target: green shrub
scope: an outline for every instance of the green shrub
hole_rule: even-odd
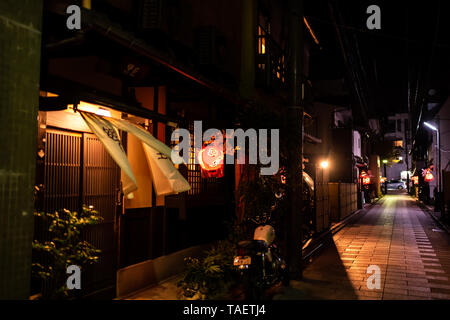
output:
[[[188,298],[211,299],[225,293],[230,286],[235,283],[236,276],[236,272],[233,266],[233,258],[236,251],[236,247],[233,242],[229,240],[220,241],[213,246],[210,250],[206,251],[205,256],[201,258],[193,258],[191,257],[185,258],[186,266],[186,270],[183,278],[177,285],[183,289],[184,296]]]
[[[66,272],[68,265],[78,265],[83,271],[83,267],[98,262],[101,251],[97,249],[90,243],[82,239],[82,232],[87,226],[96,224],[102,220],[97,211],[92,210],[83,205],[83,209],[80,214],[65,209],[51,213],[35,212],[35,216],[38,217],[38,222],[43,224],[47,228],[49,236],[49,240],[43,241],[34,240],[32,246],[34,255],[40,256],[40,263],[36,262],[32,264],[32,275],[42,280],[43,285],[45,283],[42,294],[42,299],[63,299],[69,297],[69,291],[66,285],[67,276]]]

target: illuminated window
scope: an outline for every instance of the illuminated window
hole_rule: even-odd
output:
[[[396,140],[394,141],[393,142],[395,147],[403,147],[403,140]]]
[[[40,94],[40,96],[43,97],[58,97],[59,95],[54,93],[43,91],[41,89]]]
[[[264,29],[260,26],[258,26],[258,53],[261,54],[265,54],[266,52],[266,33]]]

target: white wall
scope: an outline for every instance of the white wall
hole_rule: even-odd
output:
[[[411,126],[408,113],[400,113],[388,117],[388,120],[393,120],[396,124],[396,128],[395,132],[385,134],[385,139],[390,141],[395,140],[403,140],[403,149],[400,154],[403,160],[398,163],[392,163],[386,166],[387,178],[390,179],[401,179],[401,172],[407,170],[407,165],[406,160],[407,156],[406,151],[411,149],[411,141],[410,130],[408,135],[408,145],[406,145],[405,134],[405,120],[409,120],[408,121],[409,126]],[[410,171],[411,169],[411,158],[412,157],[408,156],[408,161]],[[397,127],[397,120],[401,120],[401,125]],[[382,168],[382,173],[384,176],[384,168]]]

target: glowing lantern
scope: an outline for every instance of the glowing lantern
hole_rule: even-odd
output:
[[[219,178],[223,177],[224,161],[224,155],[223,151],[217,146],[213,143],[210,144],[203,147],[198,154],[198,158],[201,169],[203,179],[204,178],[208,178],[212,177]]]
[[[385,183],[387,179],[385,178],[387,177],[380,177],[380,181],[381,183]]]
[[[363,177],[363,184],[366,185],[370,184],[371,182],[370,176],[367,175]]]
[[[411,179],[416,186],[418,183],[418,176],[414,176],[412,177],[411,178]]]
[[[424,179],[426,182],[430,182],[434,180],[434,176],[433,176],[432,172],[428,171],[425,175]]]

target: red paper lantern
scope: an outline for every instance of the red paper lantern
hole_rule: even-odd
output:
[[[371,182],[370,176],[367,176],[367,175],[363,177],[363,184],[366,185],[370,184]]]
[[[428,171],[425,175],[424,179],[426,182],[430,182],[434,180],[434,176],[433,176],[432,172]]]
[[[205,146],[199,151],[198,158],[201,169],[203,179],[204,178],[210,178],[212,177],[219,178],[223,177],[224,161],[224,155],[223,151],[219,147],[212,143]]]

